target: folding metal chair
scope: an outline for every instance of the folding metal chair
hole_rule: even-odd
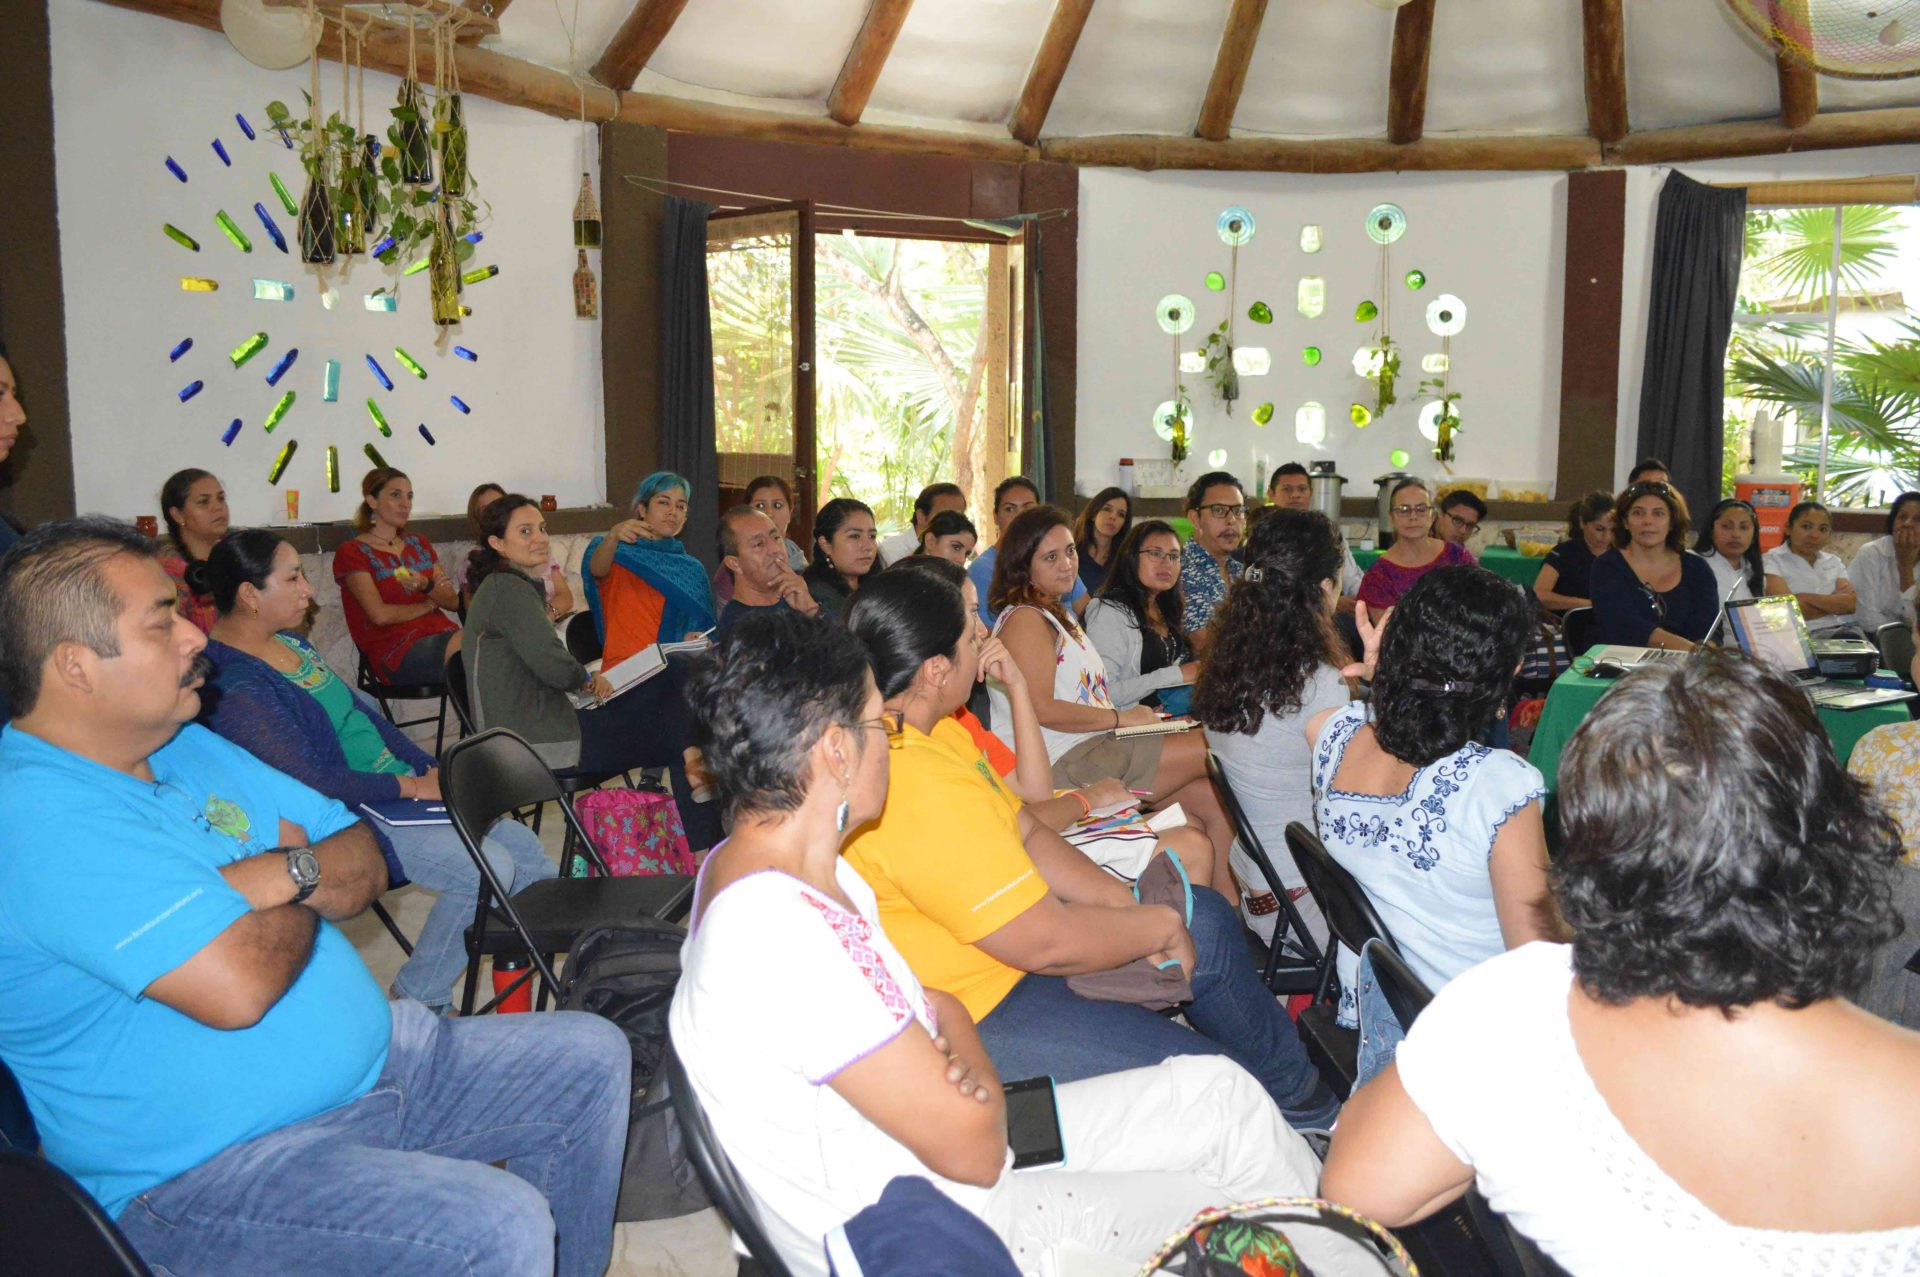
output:
[[[454,743],[441,757],[441,789],[452,822],[482,879],[473,923],[466,933],[467,968],[461,1014],[473,1014],[480,957],[500,953],[529,954],[534,966],[480,1010],[484,1014],[536,972],[541,977],[540,1006],[560,988],[552,963],[583,933],[601,926],[628,925],[642,914],[671,922],[684,916],[691,902],[693,879],[685,875],[614,877],[583,831],[559,781],[525,740],[504,729],[492,729]],[[531,883],[509,896],[478,848],[488,829],[517,810],[551,801],[558,803],[574,842],[601,876],[582,879],[556,878]]]
[[[357,686],[377,701],[383,714],[397,727],[403,728],[433,722],[436,726],[434,753],[438,754],[443,744],[449,685],[447,681],[407,684],[390,683],[376,677],[363,652],[358,657]],[[436,715],[401,721],[394,718],[390,703],[395,700],[437,700]]]
[[[1316,834],[1297,821],[1285,830],[1285,838],[1294,860],[1327,922],[1332,937],[1357,955],[1368,939],[1379,938],[1392,945],[1392,937],[1358,883],[1329,854]],[[1298,1020],[1311,1055],[1337,1091],[1349,1093],[1357,1075],[1357,1031],[1340,1027],[1335,1020],[1335,1007],[1329,1000],[1334,987],[1335,965],[1331,959],[1323,964],[1313,1005],[1303,1010]]]
[[[715,1207],[749,1251],[738,1267],[739,1277],[791,1277],[790,1271],[771,1243],[749,1194],[714,1133],[678,1055],[670,1042],[662,1062],[676,1119],[686,1143],[687,1152]]]
[[[152,1277],[151,1272],[113,1222],[79,1183],[41,1155],[38,1131],[13,1073],[0,1061],[0,1237],[7,1239],[0,1247],[0,1277]]]
[[[1280,903],[1273,937],[1264,956],[1263,978],[1269,990],[1277,994],[1313,993],[1322,986],[1322,968],[1329,960],[1307,928],[1262,843],[1239,802],[1217,755],[1208,751],[1207,769],[1237,840],[1258,867],[1266,888]]]

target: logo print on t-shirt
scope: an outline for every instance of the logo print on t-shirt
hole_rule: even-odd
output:
[[[241,842],[245,842],[251,830],[250,820],[245,811],[235,803],[210,795],[203,813],[204,817],[213,828]]]

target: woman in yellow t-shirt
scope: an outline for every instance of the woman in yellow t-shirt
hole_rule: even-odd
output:
[[[954,994],[978,1022],[983,1043],[1003,1076],[1051,1075],[1062,1082],[1148,1065],[1175,1055],[1228,1053],[1253,1074],[1296,1126],[1325,1125],[1339,1104],[1307,1059],[1299,1037],[1252,967],[1234,906],[1204,886],[1192,889],[1190,919],[1167,907],[1138,904],[1128,889],[1028,814],[951,714],[965,703],[985,659],[997,679],[1012,661],[997,645],[984,655],[981,630],[959,589],[924,572],[885,572],[865,584],[850,606],[846,625],[869,651],[884,706],[905,718],[885,807],[848,845],[845,856],[874,890],[882,927],[923,984]],[[1194,1033],[1137,1004],[1084,999],[1069,987],[1065,977],[1113,970],[1140,959],[1180,963],[1191,979],[1193,998],[1183,1009]]]

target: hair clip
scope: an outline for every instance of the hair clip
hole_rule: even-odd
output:
[[[1476,689],[1473,683],[1448,680],[1437,682],[1413,677],[1409,682],[1409,686],[1413,691],[1444,695],[1471,695]]]
[[[1240,577],[1244,580],[1255,583],[1260,583],[1264,578],[1263,569],[1257,566],[1250,566],[1243,569]]]

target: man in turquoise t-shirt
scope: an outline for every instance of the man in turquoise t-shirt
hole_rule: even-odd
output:
[[[206,638],[175,609],[175,588],[145,539],[125,524],[94,518],[47,526],[26,537],[0,568],[0,677],[17,715],[0,735],[0,1057],[19,1079],[48,1157],[78,1178],[152,1264],[179,1274],[339,1273],[598,1275],[606,1266],[631,1081],[625,1037],[604,1020],[569,1014],[444,1022],[411,1001],[388,1002],[334,921],[362,912],[388,885],[376,838],[345,809],[195,724]],[[503,1158],[520,1179],[485,1165]]]

